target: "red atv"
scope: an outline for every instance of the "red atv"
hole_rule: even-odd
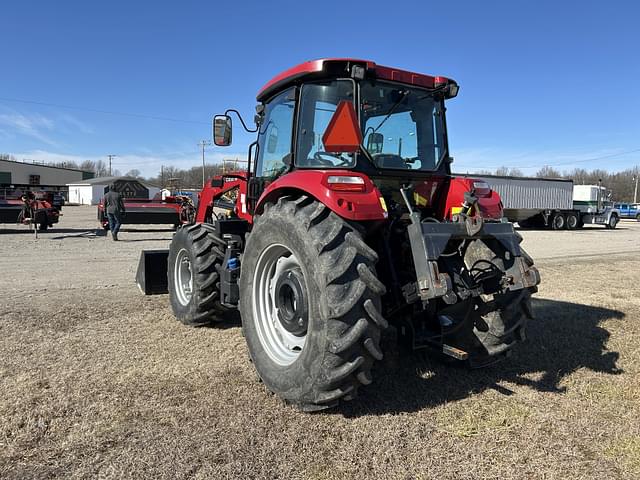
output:
[[[168,290],[174,315],[189,326],[221,319],[229,309],[239,308],[250,356],[261,379],[271,391],[306,410],[322,409],[355,397],[360,387],[372,383],[372,366],[385,355],[381,338],[387,331],[416,349],[427,348],[477,367],[499,359],[524,338],[527,319],[531,317],[530,298],[540,280],[532,260],[520,247],[521,238],[503,218],[500,197],[483,182],[451,176],[444,101],[457,96],[458,86],[453,80],[405,71],[355,59],[324,59],[301,64],[276,76],[257,94],[256,141],[249,147],[248,172],[213,178],[202,192],[195,225],[179,229],[166,255],[142,256],[137,283],[147,292]],[[217,146],[232,143],[232,119],[226,114],[214,118],[214,140]],[[235,198],[234,209],[220,215],[215,203],[223,196]],[[167,277],[158,269],[167,260]]]

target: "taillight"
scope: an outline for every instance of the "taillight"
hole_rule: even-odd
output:
[[[490,195],[491,189],[489,185],[489,184],[484,181],[480,180],[473,180],[472,183],[473,188],[475,191],[477,196],[481,197]]]
[[[364,178],[359,176],[339,175],[331,175],[327,177],[327,184],[329,188],[336,191],[359,192],[365,192],[366,188]]]

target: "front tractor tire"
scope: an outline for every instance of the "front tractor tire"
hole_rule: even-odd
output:
[[[219,303],[219,272],[224,256],[225,242],[216,236],[210,225],[201,224],[191,226],[179,229],[175,234],[170,246],[168,260],[168,281],[170,302],[174,314],[178,320],[187,325],[196,326],[206,324],[218,320],[227,309]]]
[[[288,402],[308,411],[324,409],[335,405],[342,399],[348,400],[355,397],[360,386],[371,383],[371,368],[376,360],[381,360],[380,336],[387,323],[380,313],[380,297],[386,290],[375,274],[376,253],[365,243],[357,230],[322,204],[307,196],[280,198],[277,203],[266,205],[264,213],[256,219],[245,249],[240,274],[240,307],[243,329],[250,356],[259,376],[268,389]]]

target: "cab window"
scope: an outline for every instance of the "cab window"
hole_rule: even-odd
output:
[[[293,123],[295,106],[295,92],[293,88],[283,92],[275,97],[266,105],[264,117],[258,135],[258,150],[255,173],[256,177],[272,180],[284,173],[289,167],[291,163]]]
[[[332,153],[326,152],[322,139],[330,121],[334,114],[339,103],[344,100],[352,102],[354,98],[354,83],[350,80],[336,80],[323,82],[305,84],[302,88],[300,106],[296,158],[296,164],[301,167],[326,168],[350,166],[354,164],[354,154],[342,153]]]

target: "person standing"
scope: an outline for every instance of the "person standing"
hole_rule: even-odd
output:
[[[118,241],[118,234],[125,211],[125,206],[121,194],[115,190],[115,185],[113,184],[109,186],[109,191],[105,195],[103,201],[104,210],[107,216],[110,230],[114,241]]]

